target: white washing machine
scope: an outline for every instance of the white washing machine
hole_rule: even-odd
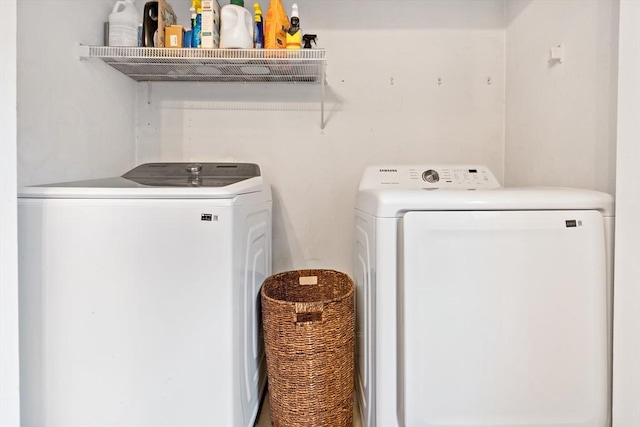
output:
[[[555,188],[501,188],[493,174],[483,166],[384,166],[366,168],[361,181],[355,210],[355,278],[357,289],[357,390],[364,427],[607,427],[610,421],[611,273],[613,222],[613,197],[596,191]]]
[[[265,384],[266,375],[258,304],[260,285],[271,272],[272,192],[258,165],[243,163],[150,163],[137,167],[121,177],[23,188],[19,195],[19,262],[21,415],[23,426],[253,426]]]

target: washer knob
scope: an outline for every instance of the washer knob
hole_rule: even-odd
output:
[[[423,180],[429,183],[435,183],[439,181],[439,175],[437,171],[431,169],[424,172],[423,171],[422,178]]]
[[[198,174],[202,169],[202,165],[200,164],[189,164],[186,168],[187,171],[192,174]]]

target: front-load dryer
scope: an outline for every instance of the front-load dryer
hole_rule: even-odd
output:
[[[357,391],[364,427],[607,427],[610,416],[611,280],[611,243],[614,219],[612,196],[594,191],[557,188],[502,188],[492,173],[483,166],[384,166],[366,168],[360,184],[355,211],[355,257],[354,276],[357,288]]]
[[[258,305],[260,285],[271,272],[271,235],[272,201],[270,188],[256,163],[150,163],[137,167],[120,177],[23,188],[19,195],[19,272],[21,419],[24,426],[253,426],[265,384],[266,375]]]

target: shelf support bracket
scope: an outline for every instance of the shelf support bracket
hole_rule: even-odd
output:
[[[325,72],[326,64],[323,62],[321,66],[321,77],[320,81],[321,87],[321,118],[320,129],[324,131],[325,121],[325,116],[324,112],[325,108],[325,88],[326,84],[325,77]]]

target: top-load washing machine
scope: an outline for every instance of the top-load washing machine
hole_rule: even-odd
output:
[[[152,163],[139,166],[120,177],[23,188],[19,195],[19,273],[21,413],[23,426],[253,426],[266,380],[258,303],[260,285],[271,272],[271,232],[272,204],[271,191],[258,165],[245,163]]]
[[[610,417],[610,343],[611,243],[614,219],[612,197],[601,192],[556,188],[501,188],[493,174],[483,166],[384,166],[366,168],[360,184],[355,211],[355,257],[354,276],[357,288],[357,390],[364,427],[455,427],[607,427]]]

